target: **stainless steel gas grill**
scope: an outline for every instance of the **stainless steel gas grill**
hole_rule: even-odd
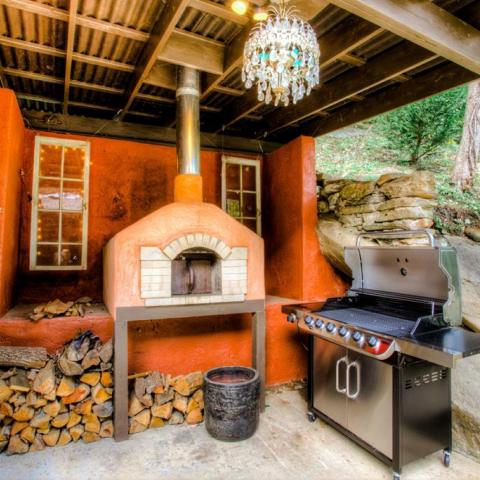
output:
[[[393,468],[394,479],[400,479],[402,465],[443,449],[444,465],[449,466],[451,447],[451,370],[459,359],[480,352],[480,335],[462,328],[460,284],[455,250],[430,231],[424,231],[431,245],[418,247],[388,246],[361,246],[361,240],[368,235],[359,236],[356,247],[345,248],[345,258],[353,273],[352,287],[345,297],[330,299],[321,304],[292,305],[283,307],[289,321],[297,324],[299,330],[309,334],[309,372],[308,376],[309,420],[321,418],[345,434]],[[418,236],[422,231],[367,234],[377,237]]]

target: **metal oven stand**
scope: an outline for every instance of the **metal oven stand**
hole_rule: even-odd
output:
[[[114,396],[114,436],[116,441],[122,441],[128,439],[128,323],[132,321],[163,320],[177,318],[201,317],[247,313],[252,313],[252,353],[253,367],[259,372],[260,380],[260,408],[262,412],[265,406],[265,300],[248,300],[250,301],[215,304],[169,306],[161,307],[117,307],[114,326],[114,353],[115,357],[114,372],[115,391]]]

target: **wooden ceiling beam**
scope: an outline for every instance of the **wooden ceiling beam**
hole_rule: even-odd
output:
[[[189,7],[191,7],[201,11],[201,12],[209,14],[240,25],[244,25],[249,22],[247,16],[238,15],[229,8],[222,5],[214,2],[210,0],[190,0]]]
[[[176,133],[175,129],[149,125],[79,116],[24,110],[23,114],[33,128],[40,130],[77,133],[87,135],[97,135],[100,131],[102,136],[127,139],[174,146],[176,141]],[[268,153],[278,148],[281,144],[270,142],[265,142],[247,138],[201,133],[200,141],[202,149],[219,150],[234,152]],[[56,122],[51,122],[53,117]]]
[[[301,129],[301,133],[305,135],[317,136],[325,134],[368,119],[410,103],[472,81],[478,78],[477,74],[455,64],[448,63],[425,74],[412,79],[408,82],[393,86],[377,94],[367,97],[363,102],[347,105],[334,112],[326,119],[314,120]]]
[[[69,0],[69,13],[67,31],[65,66],[64,87],[64,92],[63,113],[68,114],[68,106],[71,76],[73,52],[75,36],[76,18],[78,7],[78,0]]]
[[[348,18],[326,34],[319,38],[320,54],[320,70],[324,68],[338,60],[343,56],[379,35],[383,29],[360,18],[352,16]],[[223,126],[227,127],[244,117],[251,114],[257,110],[262,104],[258,102],[256,88],[252,87],[245,95],[228,106],[228,111],[224,117],[221,128],[219,127],[216,131],[220,131]],[[290,106],[288,111],[296,107]]]
[[[350,70],[312,92],[308,100],[300,102],[296,105],[292,105],[287,109],[281,109],[274,112],[266,119],[265,124],[269,134],[306,118],[361,93],[385,82],[397,78],[403,74],[437,58],[435,54],[412,43],[404,42],[392,49],[378,55],[364,66],[354,70]]]
[[[6,37],[0,35],[0,45],[29,51],[45,55],[61,58],[65,58],[66,54],[64,50],[42,44]],[[72,60],[80,62],[90,64],[126,72],[134,72],[135,66],[115,61],[89,55],[82,54],[74,52],[72,55]]]
[[[157,62],[152,68],[148,75],[144,78],[144,83],[158,87],[170,90],[176,90],[176,70],[175,66],[165,63]]]
[[[121,120],[132,104],[144,81],[155,64],[160,54],[165,48],[180,18],[188,5],[189,0],[170,0],[165,5],[153,28],[148,41],[145,45],[135,68],[132,81],[127,91],[125,106],[119,120]]]
[[[365,65],[366,61],[364,58],[354,55],[350,53],[348,53],[339,57],[339,60],[345,63],[355,66],[361,66]]]
[[[224,55],[225,47],[223,43],[208,39],[200,35],[194,34],[177,29],[172,31],[167,43],[157,55],[158,60],[177,65],[189,67],[202,71],[220,75],[224,72]]]
[[[331,3],[356,15],[372,22],[455,63],[480,74],[480,31],[430,1],[422,0],[332,0]]]

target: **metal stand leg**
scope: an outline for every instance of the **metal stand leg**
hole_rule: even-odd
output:
[[[252,353],[253,367],[259,372],[260,382],[260,411],[265,411],[265,338],[266,334],[265,315],[265,311],[258,311],[253,315],[252,322]]]
[[[115,357],[114,372],[114,436],[116,441],[128,440],[128,323],[124,321],[116,319],[114,323],[115,327],[114,336],[114,353]]]

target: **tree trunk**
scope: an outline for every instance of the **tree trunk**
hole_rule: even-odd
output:
[[[477,164],[480,151],[480,79],[469,84],[463,131],[460,147],[455,160],[455,165],[453,174],[453,178],[455,182],[462,190],[466,190],[472,187],[473,180],[477,169]]]
[[[40,368],[44,367],[47,361],[47,352],[45,348],[37,347],[0,347],[0,366],[11,366],[27,368]]]

